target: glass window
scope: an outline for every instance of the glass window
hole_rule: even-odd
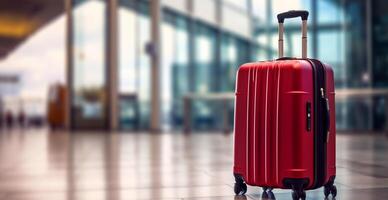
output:
[[[232,36],[224,35],[222,40],[221,47],[221,77],[220,75],[221,83],[221,91],[233,91],[234,88],[235,72],[238,67],[237,65],[238,61],[238,55],[237,53],[238,49],[237,42],[234,38],[230,37]]]
[[[343,15],[344,15],[342,7],[342,0],[319,0],[321,1],[317,1],[318,13],[318,23],[322,24],[325,23],[341,23],[342,20],[343,22]]]
[[[267,0],[249,0],[253,3],[252,4],[253,9],[252,7],[253,14],[256,18],[258,21],[257,20],[257,25],[261,24],[265,24],[267,17]]]
[[[201,93],[211,92],[213,90],[215,81],[212,77],[214,77],[213,73],[215,69],[215,57],[216,59],[215,50],[216,32],[209,28],[201,25],[197,27],[198,32],[197,32],[195,40],[196,44],[195,55],[195,91]]]
[[[346,85],[347,74],[346,74],[344,41],[344,31],[323,31],[318,33],[318,47],[319,45],[318,54],[318,59],[319,59],[332,66],[334,71],[336,87],[338,88],[343,87]]]
[[[119,48],[118,56],[119,68],[119,83],[120,109],[120,119],[122,128],[132,128],[134,127],[144,129],[149,127],[150,114],[150,73],[151,65],[150,58],[146,51],[146,45],[151,41],[150,33],[149,4],[146,2],[130,0],[120,0],[120,6],[118,14]]]
[[[233,92],[235,88],[235,83],[237,70],[239,66],[247,62],[252,62],[251,58],[249,54],[249,44],[245,41],[234,36],[225,34],[223,37],[221,44],[221,76],[219,76],[221,81],[221,91],[228,92]]]
[[[145,128],[149,126],[150,114],[150,98],[151,90],[150,81],[151,83],[150,77],[151,63],[150,58],[146,51],[146,44],[151,40],[150,33],[151,33],[150,29],[149,8],[148,4],[142,3],[139,6],[139,12],[137,21],[138,25],[137,39],[138,43],[136,46],[139,56],[136,65],[139,70],[139,74],[137,82],[138,86],[138,92],[140,104],[140,127]]]
[[[345,56],[346,62],[346,71],[347,75],[346,84],[347,87],[367,87],[371,85],[369,76],[370,78],[369,70],[367,64],[367,57],[366,34],[366,25],[365,1],[356,0],[350,2],[346,7],[346,14],[344,23],[352,25],[347,27],[340,31],[344,31],[344,38],[347,52]]]
[[[183,109],[182,98],[188,91],[189,82],[188,75],[188,64],[189,59],[188,50],[188,34],[187,30],[188,26],[187,21],[184,17],[169,13],[164,14],[164,22],[162,26],[162,55],[163,58],[162,63],[162,76],[161,91],[163,91],[161,99],[162,101],[162,119],[164,127],[168,128],[171,126],[176,126],[182,124]]]
[[[174,38],[175,38],[175,33],[174,28],[171,24],[163,23],[162,26],[162,54],[161,77],[161,92],[161,97],[162,113],[163,117],[162,117],[164,125],[168,125],[170,120],[170,116],[172,97],[172,91],[173,93],[172,87],[173,81],[172,77],[173,73],[172,73],[175,57],[174,53],[175,49],[174,43],[176,42]]]
[[[136,66],[136,54],[137,56],[136,47],[137,42],[136,39],[136,13],[132,10],[128,8],[124,7],[120,7],[119,10],[119,43],[118,41],[119,49],[119,60],[118,58],[119,65],[119,93],[132,93],[137,92],[137,85],[138,69]]]
[[[134,129],[139,128],[139,101],[138,94],[139,86],[138,82],[139,78],[139,66],[137,65],[139,52],[137,50],[138,41],[137,40],[137,34],[138,30],[137,25],[138,19],[133,0],[121,0],[118,12],[118,62],[119,78],[118,82],[119,102],[119,120],[120,128],[125,129]]]
[[[183,104],[182,99],[184,94],[186,94],[189,90],[189,75],[188,71],[189,65],[189,50],[188,46],[189,46],[188,24],[186,18],[177,17],[176,21],[175,44],[175,60],[172,66],[173,67],[172,71],[172,75],[173,79],[170,86],[173,90],[172,109],[172,121],[173,125],[182,124],[183,108]]]
[[[373,7],[378,9],[374,9],[372,14],[373,20],[372,24],[373,28],[373,37],[372,35],[373,41],[373,74],[374,87],[388,87],[388,72],[387,68],[388,64],[388,39],[387,35],[388,29],[388,1],[373,1]],[[388,116],[385,117],[388,119]]]
[[[230,6],[233,6],[239,9],[247,10],[247,0],[223,0],[224,3]]]
[[[107,126],[106,97],[106,85],[105,72],[106,68],[105,63],[106,21],[106,4],[102,1],[80,1],[75,2],[84,2],[73,9],[73,15],[73,35],[74,39],[73,48],[73,94],[72,107],[74,116],[72,117],[73,123],[76,128],[102,128]]]
[[[217,35],[215,30],[211,28],[200,23],[196,23],[195,48],[194,64],[193,68],[194,74],[194,89],[196,93],[200,93],[204,94],[208,93],[215,92],[216,85],[218,81],[218,77],[215,73],[217,72],[216,59],[216,39]],[[204,101],[197,101],[193,103],[193,118],[194,122],[193,124],[196,128],[207,127],[207,128],[211,127],[213,128],[216,123],[217,119],[214,113],[218,113],[215,111],[216,107],[212,103]]]

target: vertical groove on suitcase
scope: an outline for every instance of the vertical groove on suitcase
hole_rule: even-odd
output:
[[[261,134],[256,134],[263,131],[264,129],[264,124],[262,112],[265,109],[264,104],[264,100],[265,96],[263,94],[260,90],[262,86],[266,83],[265,74],[266,72],[263,67],[258,67],[260,68],[257,68],[258,73],[257,78],[257,84],[255,88],[257,94],[256,107],[256,113],[257,119],[255,123],[257,124],[255,131],[253,134],[255,134],[257,138],[255,142],[257,147],[258,147],[258,150],[256,154],[257,162],[257,168],[255,168],[257,175],[258,182],[260,182],[264,176],[262,168],[263,168],[262,159],[263,161],[262,146],[263,148],[265,142],[263,138],[264,136]]]
[[[267,169],[268,163],[268,156],[267,158],[268,152],[268,146],[266,141],[268,141],[268,103],[268,82],[269,72],[269,68],[266,68],[266,75],[265,94],[265,112],[264,119],[265,117],[264,124],[264,139],[265,143],[264,141],[264,181],[267,182],[268,182],[268,167]],[[273,64],[272,65],[273,67]]]
[[[257,163],[256,157],[257,157],[259,150],[256,148],[258,147],[256,143],[256,134],[252,134],[257,131],[256,110],[257,100],[256,98],[258,93],[257,92],[257,83],[258,79],[257,74],[259,70],[258,68],[252,68],[254,69],[250,70],[248,88],[249,93],[248,102],[248,114],[249,112],[248,119],[248,125],[247,130],[248,130],[247,134],[248,144],[249,149],[253,149],[253,150],[250,154],[248,161],[250,167],[248,171],[248,173],[252,176],[248,177],[252,180],[249,181],[255,182],[257,181],[257,177],[256,172],[258,167],[260,167]]]
[[[247,99],[246,108],[247,117],[246,124],[246,135],[245,133],[246,139],[246,161],[246,179],[245,181],[250,182],[250,176],[251,178],[250,171],[249,154],[250,144],[249,139],[250,125],[249,127],[250,117],[250,108],[249,110],[250,104],[250,85],[251,79],[250,81],[251,75],[252,68],[251,70],[251,67],[248,71],[247,86],[247,96],[246,101]]]
[[[258,116],[257,111],[257,96],[258,94],[257,87],[259,79],[258,74],[259,70],[260,69],[256,68],[253,75],[254,76],[253,80],[254,84],[251,85],[254,85],[254,98],[253,103],[254,101],[253,108],[253,133],[255,133],[256,132],[258,127],[257,125],[257,121],[256,117]],[[259,167],[258,162],[257,155],[259,154],[256,152],[259,152],[257,148],[258,147],[256,143],[255,143],[257,135],[258,134],[250,134],[253,135],[253,144],[252,143],[254,151],[253,160],[254,165],[253,172],[254,182],[257,182],[257,173],[256,175],[257,170],[255,170]]]
[[[262,76],[260,74],[262,70],[259,68],[253,68],[249,70],[248,77],[247,107],[248,118],[247,123],[247,134],[246,132],[247,140],[247,166],[248,182],[256,182],[260,179],[261,175],[259,173],[263,170],[260,170],[262,166],[260,164],[260,147],[263,146],[259,143],[264,140],[261,139],[259,134],[254,134],[259,131],[261,125],[257,123],[262,121],[260,119],[261,115],[259,114],[260,110],[259,106],[263,105],[261,100],[260,91],[258,91],[259,85],[261,85]],[[254,151],[249,151],[251,149]]]
[[[276,93],[271,91],[272,92],[268,92],[268,101],[267,105],[268,105],[269,112],[267,112],[267,127],[269,127],[267,130],[268,143],[267,150],[267,172],[268,176],[266,182],[271,182],[273,176],[273,172],[277,169],[273,170],[273,169],[268,170],[271,166],[275,166],[273,164],[274,159],[273,155],[274,149],[275,146],[273,145],[274,139],[274,135],[273,133],[275,128],[273,124],[274,120],[277,116],[277,114],[274,109],[274,103],[273,99],[275,94],[276,96]],[[277,63],[274,63],[272,67],[269,69],[268,84],[267,88],[271,88],[271,90],[275,89],[276,85],[274,83],[275,72],[274,72],[277,65]]]
[[[277,69],[277,87],[276,109],[277,116],[276,117],[276,143],[275,147],[276,153],[276,165],[275,182],[278,182],[279,178],[279,141],[279,110],[280,86],[280,80],[281,68],[278,64]]]
[[[267,98],[266,103],[267,101],[266,123],[267,129],[265,133],[267,137],[266,141],[267,141],[268,145],[266,147],[266,172],[267,176],[265,182],[268,183],[268,182],[275,183],[276,181],[277,164],[276,155],[278,150],[277,145],[278,136],[277,138],[278,131],[277,120],[279,115],[278,114],[278,93],[279,87],[278,83],[279,63],[274,63],[272,67],[268,69],[267,84]]]

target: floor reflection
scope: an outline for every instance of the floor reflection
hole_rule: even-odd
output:
[[[239,200],[268,199],[272,197],[263,196],[261,188],[249,186],[247,196],[234,196],[233,191],[234,179],[232,175],[233,151],[233,136],[220,133],[194,133],[190,135],[175,133],[152,134],[148,133],[118,133],[90,132],[75,133],[61,132],[52,132],[42,129],[31,129],[23,131],[15,129],[10,131],[1,131],[0,136],[0,200],[38,200],[53,199],[58,200],[99,199],[108,200],[141,199],[231,199]],[[385,156],[388,152],[388,139],[381,135],[343,134],[338,136],[337,156],[337,175],[338,199],[388,199],[388,160]],[[322,189],[307,192],[307,199],[318,200],[324,199]],[[287,190],[280,190],[274,189],[276,199],[291,199],[291,192]]]

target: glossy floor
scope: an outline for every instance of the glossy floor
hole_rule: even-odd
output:
[[[89,199],[93,200],[144,199],[220,199],[224,200],[239,199],[261,199],[261,188],[249,187],[246,197],[234,197],[233,190],[232,164],[233,160],[232,146],[233,136],[219,133],[194,133],[187,135],[176,133],[153,134],[147,133],[119,133],[109,134],[101,132],[78,133],[56,132],[30,129],[26,130],[1,131],[0,136],[0,200],[68,200]],[[339,192],[337,199],[388,199],[388,139],[381,135],[364,135],[339,134],[338,138],[337,165],[337,178],[336,182]],[[322,189],[307,192],[307,199],[324,199]],[[290,199],[290,192],[283,190],[274,190],[277,199]]]

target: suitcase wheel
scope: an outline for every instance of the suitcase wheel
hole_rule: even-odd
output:
[[[235,194],[238,195],[244,195],[247,191],[247,186],[245,182],[244,184],[244,181],[241,175],[235,174],[234,175],[235,179],[234,190]]]
[[[298,199],[305,200],[306,198],[306,192],[303,190],[293,190],[292,193],[292,199],[295,200],[300,200]]]
[[[247,191],[247,185],[244,183],[235,183],[234,187],[234,191],[236,195],[244,195]]]
[[[335,198],[337,194],[337,189],[335,185],[326,185],[324,188],[324,194],[326,199],[331,193],[332,195],[332,197]]]
[[[330,178],[327,184],[325,185],[324,186],[324,194],[326,199],[331,193],[333,199],[334,198],[337,196],[337,189],[335,185],[334,186],[334,181],[335,177],[330,177]]]
[[[306,198],[306,194],[304,188],[304,184],[301,182],[296,182],[292,184],[291,183],[292,193],[292,199],[295,200],[305,200]]]
[[[273,192],[272,193],[273,188],[271,188],[263,187],[262,199],[275,200],[276,198]]]

